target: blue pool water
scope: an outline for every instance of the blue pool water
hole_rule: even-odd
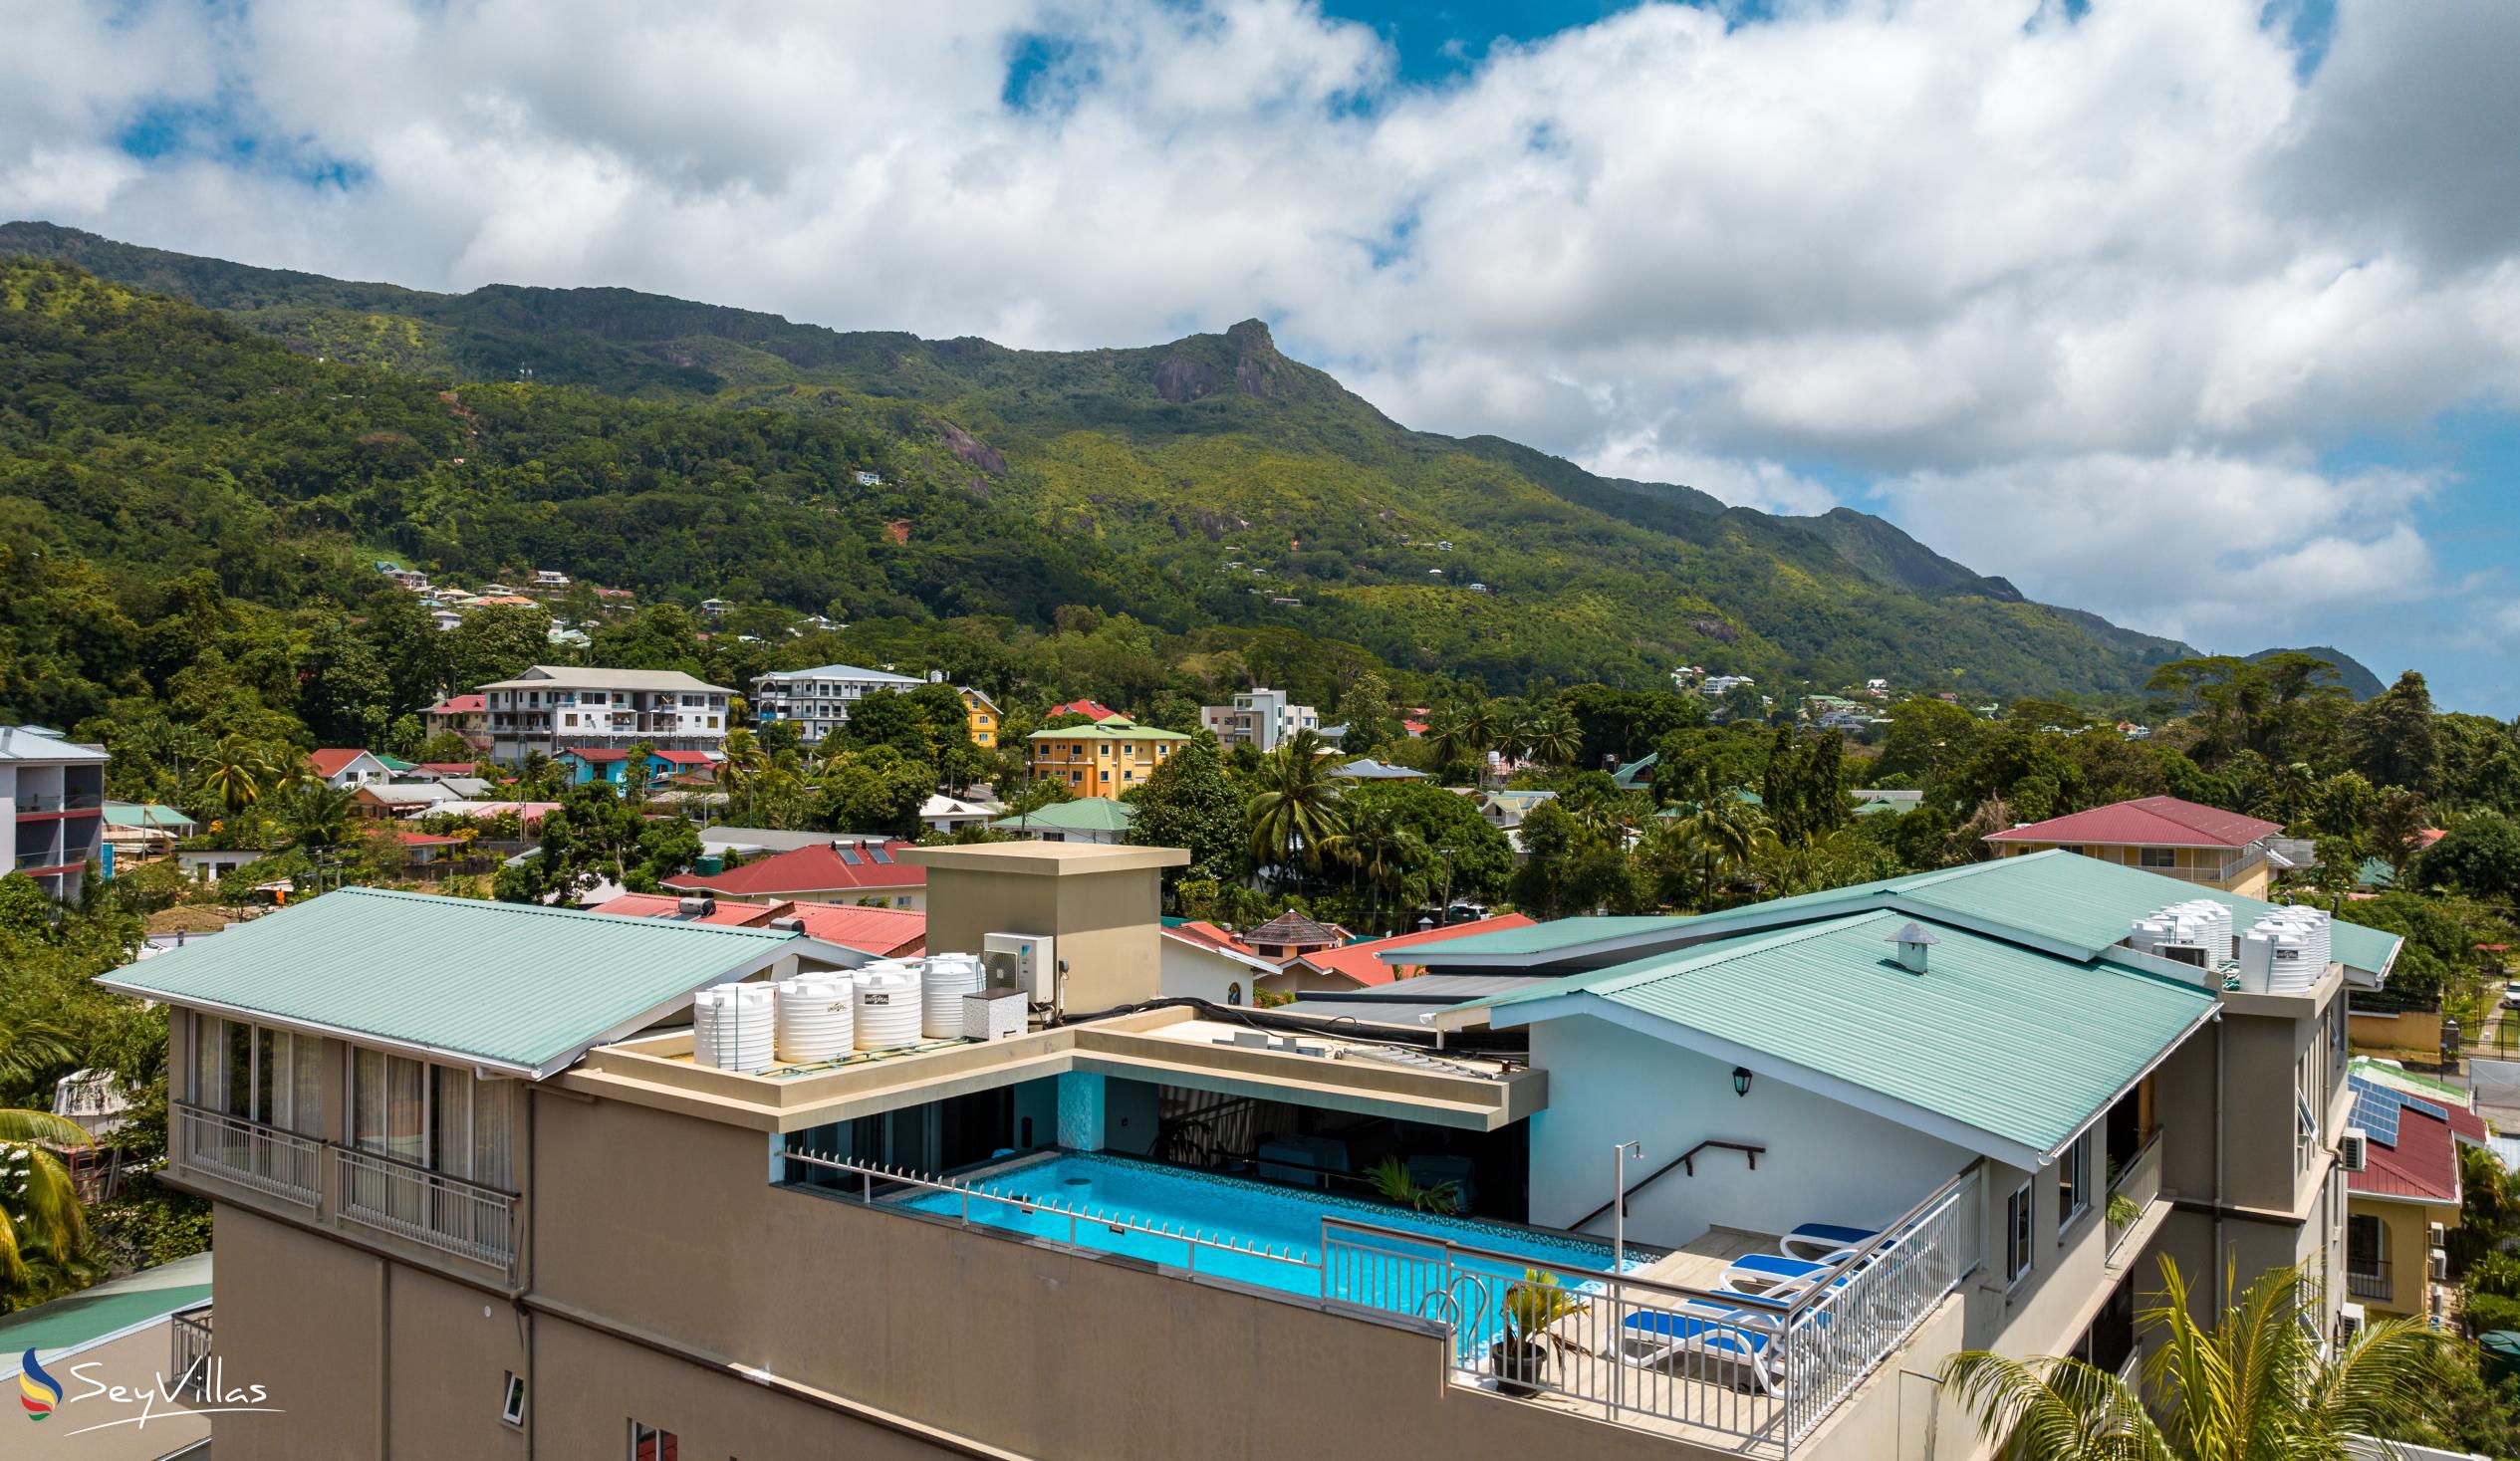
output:
[[[975,1199],[968,1203],[968,1220],[1310,1297],[1328,1297],[1415,1315],[1436,1283],[1436,1246],[1373,1240],[1336,1240],[1325,1264],[1322,1220],[1326,1215],[1503,1254],[1527,1262],[1592,1272],[1610,1267],[1610,1246],[1467,1219],[1433,1216],[1332,1195],[1101,1154],[1059,1153],[998,1169],[968,1183],[977,1191],[1044,1205],[1031,1208]],[[1283,1254],[1293,1262],[1193,1245],[1158,1235],[1110,1228],[1091,1214],[1255,1244]],[[1524,1277],[1520,1263],[1465,1260],[1457,1264],[1485,1277],[1487,1302],[1465,1307],[1491,1311],[1503,1285]],[[956,1193],[925,1191],[897,1200],[899,1206],[949,1216],[962,1216],[966,1202]],[[1475,1337],[1493,1327],[1493,1314],[1457,1315]],[[1351,1244],[1378,1243],[1370,1256]]]

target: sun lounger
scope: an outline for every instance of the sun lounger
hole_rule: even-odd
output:
[[[1843,1261],[1855,1249],[1879,1235],[1876,1230],[1821,1223],[1806,1223],[1779,1238],[1779,1251],[1785,1257],[1820,1263]]]
[[[1777,1395],[1783,1391],[1782,1366],[1775,1361],[1775,1320],[1743,1310],[1721,1310],[1706,1306],[1692,1305],[1670,1310],[1645,1310],[1630,1316],[1625,1322],[1620,1346],[1621,1360],[1643,1368],[1675,1367],[1685,1378],[1716,1380],[1719,1374],[1735,1388]]]

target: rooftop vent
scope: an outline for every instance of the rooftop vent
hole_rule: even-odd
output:
[[[1911,920],[1886,939],[1896,946],[1895,957],[1900,966],[1914,973],[1926,972],[1929,947],[1939,941],[1937,937]]]

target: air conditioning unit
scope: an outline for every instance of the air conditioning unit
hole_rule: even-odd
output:
[[[2368,1135],[2362,1128],[2347,1127],[2340,1134],[2338,1149],[2340,1164],[2346,1172],[2359,1172],[2366,1170]]]
[[[2349,1302],[2341,1305],[2338,1320],[2338,1337],[2340,1343],[2350,1341],[2366,1325],[2367,1313],[2363,1305]]]
[[[1035,1004],[1048,1003],[1056,997],[1055,941],[1052,937],[1008,932],[984,933],[981,957],[985,972],[984,989],[1017,989]]]
[[[2435,1249],[2445,1247],[2446,1233],[2444,1224],[2436,1222],[2427,1225],[2427,1245]]]
[[[2446,1282],[2448,1277],[2446,1251],[2440,1247],[2434,1247],[2429,1250],[2427,1258],[2427,1270],[2429,1278],[2434,1282]]]

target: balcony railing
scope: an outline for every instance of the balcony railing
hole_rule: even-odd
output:
[[[340,1175],[341,1209],[343,1217],[451,1254],[504,1269],[513,1265],[516,1195],[371,1152],[335,1146]]]
[[[208,1360],[211,1354],[213,1339],[212,1306],[206,1305],[176,1313],[170,1319],[171,1340],[168,1375],[178,1394],[189,1397],[194,1403],[205,1403],[210,1378]]]
[[[171,1105],[179,1133],[182,1162],[224,1179],[312,1209],[321,1208],[323,1175],[321,1156],[325,1143],[320,1139],[180,1102]]]
[[[2390,1261],[2385,1258],[2349,1258],[2346,1273],[2347,1292],[2352,1299],[2385,1303],[2393,1302],[2394,1290]]]
[[[357,1223],[459,1257],[515,1273],[519,1195],[388,1157],[181,1102],[170,1102],[176,1163],[183,1168],[270,1195],[339,1220]]]
[[[16,797],[16,811],[21,816],[97,810],[102,808],[105,799],[100,791],[62,795],[33,794]]]
[[[2117,1198],[2123,1196],[2135,1205],[2135,1215],[2123,1224],[2112,1215],[2107,1220],[2108,1255],[2115,1260],[2122,1240],[2141,1224],[2141,1218],[2160,1196],[2162,1164],[2161,1144],[2162,1130],[2157,1127],[2112,1177],[2108,1191],[2110,1209],[2118,1208]]]

